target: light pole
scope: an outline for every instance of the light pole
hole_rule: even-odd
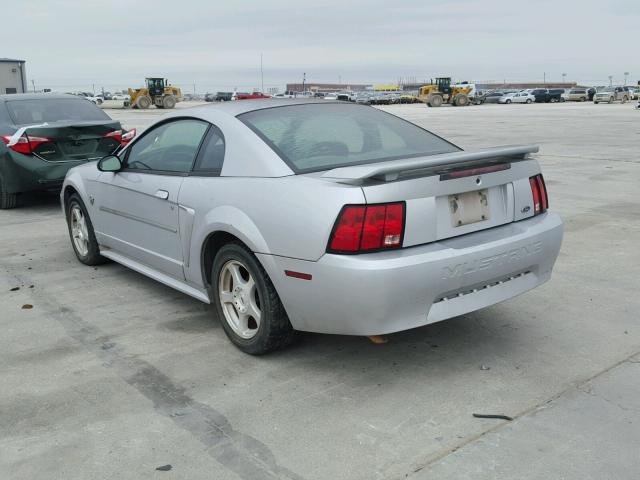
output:
[[[624,84],[626,87],[627,83],[627,77],[629,76],[629,72],[624,72]]]
[[[303,73],[302,90],[303,96],[305,92],[305,90],[306,74],[307,73]]]
[[[261,80],[261,92],[264,93],[264,85],[263,66],[263,55],[261,52],[260,58],[260,62]]]
[[[609,81],[609,85],[612,86],[612,82],[613,76],[611,75],[608,76]]]
[[[567,75],[566,73],[562,73],[562,79],[563,83],[565,83],[566,75]]]

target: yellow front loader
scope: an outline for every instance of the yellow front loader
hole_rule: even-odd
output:
[[[469,104],[469,98],[468,96],[471,91],[470,87],[451,86],[451,77],[443,77],[437,78],[428,85],[421,86],[419,91],[418,100],[426,104],[430,107],[440,107],[444,102],[455,106],[465,106]]]
[[[148,109],[152,104],[158,108],[167,109],[171,109],[175,107],[176,103],[182,101],[182,96],[181,89],[170,85],[165,78],[145,78],[146,86],[139,89],[128,88],[128,92],[131,97],[129,105],[133,108],[142,109]]]

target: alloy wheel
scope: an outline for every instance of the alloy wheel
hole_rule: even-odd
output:
[[[70,217],[72,238],[73,238],[74,245],[79,255],[83,257],[87,255],[89,251],[89,235],[86,220],[83,212],[79,205],[75,204],[71,207]]]
[[[220,272],[218,284],[219,297],[226,322],[236,334],[245,339],[251,339],[257,334],[261,320],[261,304],[256,282],[246,266],[238,260],[230,260],[224,264]]]

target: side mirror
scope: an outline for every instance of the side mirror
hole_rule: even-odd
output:
[[[122,163],[120,159],[117,155],[107,155],[99,160],[97,166],[98,170],[104,172],[119,172],[122,168]]]

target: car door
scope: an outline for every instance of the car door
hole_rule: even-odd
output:
[[[179,279],[184,279],[182,250],[179,228],[178,197],[184,178],[190,172],[208,126],[207,122],[195,119],[181,118],[162,123],[149,130],[127,149],[123,162],[123,169],[118,172],[103,172],[99,175],[96,198],[98,215],[96,233],[99,243],[131,259]]]

